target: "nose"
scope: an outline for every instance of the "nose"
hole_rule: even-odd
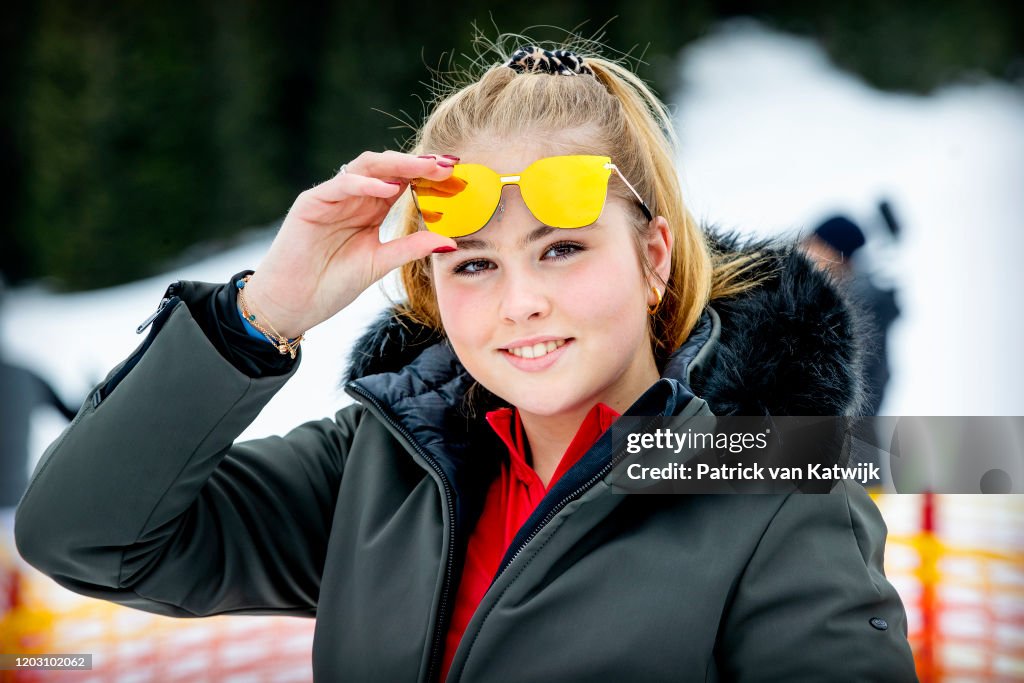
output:
[[[527,266],[522,265],[516,266],[506,265],[503,281],[503,289],[499,305],[499,314],[504,323],[519,324],[536,320],[541,320],[548,316],[551,310],[551,302],[541,277]]]

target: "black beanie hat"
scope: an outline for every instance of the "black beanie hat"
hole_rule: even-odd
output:
[[[865,237],[860,228],[849,219],[843,216],[835,216],[826,220],[815,229],[813,234],[845,257],[850,257],[865,244]]]

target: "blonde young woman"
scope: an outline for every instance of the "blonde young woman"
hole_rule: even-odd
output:
[[[24,558],[77,592],[168,615],[289,614],[318,618],[312,661],[317,681],[507,681],[914,680],[903,606],[881,570],[886,527],[860,486],[840,483],[830,495],[744,496],[625,495],[612,492],[607,478],[619,458],[607,428],[621,415],[762,414],[848,414],[859,402],[853,320],[829,284],[800,257],[785,249],[742,250],[700,230],[684,207],[676,175],[669,119],[659,101],[630,70],[597,56],[524,47],[437,103],[410,153],[364,152],[333,178],[299,195],[263,262],[220,286],[184,281],[171,285],[144,344],[97,387],[71,427],[47,451],[18,510],[15,535]],[[302,333],[331,317],[395,267],[400,269],[408,300],[384,316],[353,351],[346,388],[356,403],[280,438],[233,442],[296,369]],[[377,229],[399,199],[413,195],[400,213],[404,236],[381,244]]]

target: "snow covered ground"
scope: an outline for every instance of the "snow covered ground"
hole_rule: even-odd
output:
[[[699,218],[759,234],[778,234],[809,229],[831,212],[842,211],[869,228],[880,228],[874,202],[888,196],[904,226],[904,239],[898,252],[881,251],[880,277],[900,287],[903,312],[891,338],[892,383],[884,411],[889,414],[930,415],[1024,415],[1024,394],[1017,388],[1024,369],[1019,340],[1024,332],[1023,270],[1016,262],[1024,251],[1024,91],[996,82],[947,87],[928,97],[879,92],[834,67],[815,42],[773,32],[750,21],[733,22],[685,51],[679,64],[683,87],[675,105],[681,144],[679,167],[691,208]],[[271,238],[267,235],[257,241],[153,278],[102,291],[57,295],[31,287],[10,292],[0,329],[4,353],[47,377],[68,400],[78,400],[141,341],[133,329],[153,311],[166,285],[176,279],[226,280],[233,272],[257,265]],[[243,436],[282,433],[304,420],[330,415],[350,400],[337,387],[344,360],[353,341],[387,299],[372,287],[355,304],[310,334],[301,369]],[[33,450],[37,457],[62,426],[56,415],[40,415],[34,427]]]

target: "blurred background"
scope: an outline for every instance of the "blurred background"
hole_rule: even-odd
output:
[[[69,673],[66,680],[309,680],[311,622],[249,617],[177,622],[69,595],[19,562],[10,540],[11,508],[34,463],[94,385],[143,339],[133,331],[155,308],[168,283],[179,278],[220,281],[257,264],[296,194],[327,177],[364,149],[402,149],[430,102],[432,73],[467,64],[475,25],[486,37],[525,29],[534,39],[562,41],[568,28],[624,54],[672,107],[681,144],[677,163],[690,209],[704,222],[744,233],[804,240],[844,264],[839,273],[876,313],[876,411],[888,415],[1024,416],[1022,335],[1024,176],[1024,3],[1007,1],[673,2],[666,0],[420,5],[387,0],[291,4],[235,0],[137,3],[58,2],[16,3],[0,9],[0,175],[0,270],[7,285],[0,299],[0,445],[4,536],[0,548],[0,652],[93,652],[95,678]],[[979,495],[975,496],[877,495],[890,530],[886,569],[905,600],[921,680],[1024,680],[1024,506],[1019,495]],[[392,281],[368,291],[354,304],[308,336],[302,367],[243,437],[285,432],[303,420],[330,415],[349,401],[337,384],[351,342],[397,292]]]

